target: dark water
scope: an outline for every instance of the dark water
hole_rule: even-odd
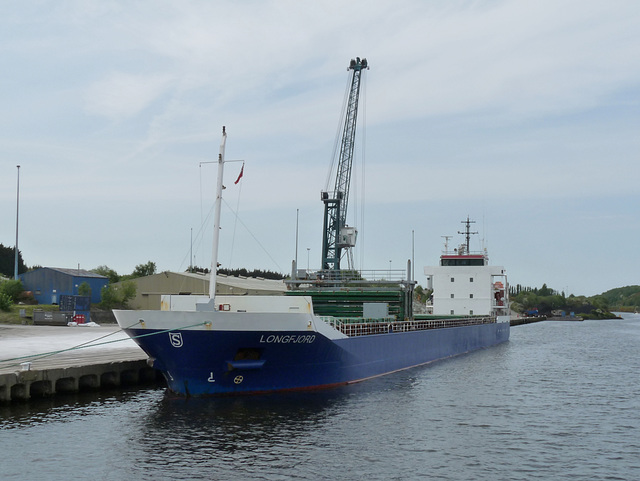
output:
[[[108,394],[96,394],[0,406],[0,479],[33,480],[89,479],[94,480],[233,479],[355,479],[378,480],[430,479],[453,480],[640,480],[640,315],[631,315],[621,321],[547,322],[512,328],[511,342],[497,347],[355,385],[325,392],[227,399],[192,400],[168,399],[160,388]]]

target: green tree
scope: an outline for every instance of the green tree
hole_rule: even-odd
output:
[[[590,301],[584,296],[578,296],[570,295],[566,300],[566,306],[568,311],[582,314],[591,312],[594,308]]]
[[[131,299],[135,298],[137,290],[137,286],[135,282],[131,281],[126,281],[122,283],[120,291],[121,293],[121,301],[124,307],[128,307],[128,303]]]
[[[552,295],[552,289],[549,289],[546,284],[547,283],[544,283],[541,289],[538,290],[537,295],[543,297],[549,296]]]
[[[92,272],[106,277],[109,279],[109,283],[115,283],[120,281],[120,277],[118,273],[114,270],[105,265],[102,265],[92,269]]]
[[[131,275],[131,278],[135,278],[144,277],[156,274],[156,265],[153,261],[149,261],[145,264],[141,264],[137,265]]]
[[[525,309],[528,309],[537,307],[539,303],[539,299],[537,295],[531,292],[526,292],[522,297],[521,303]]]
[[[432,293],[432,290],[426,289],[424,289],[421,285],[417,284],[414,289],[414,300],[421,303],[425,303],[428,300]]]
[[[10,312],[11,308],[12,304],[13,304],[10,297],[6,294],[2,292],[0,292],[0,311]]]
[[[198,273],[203,273],[208,274],[209,272],[209,268],[204,268],[197,266],[192,266],[191,268],[191,272]],[[217,272],[222,273],[222,269],[221,269]],[[189,270],[188,270],[184,272],[189,272]]]
[[[15,247],[7,247],[0,243],[0,274],[1,274],[7,277],[13,277],[15,272]],[[20,274],[25,272],[28,270],[22,258],[21,250],[18,250],[18,273]]]
[[[563,295],[559,295],[558,294],[551,296],[551,304],[553,309],[566,309],[566,299]]]
[[[609,310],[609,302],[607,298],[601,295],[590,298],[593,305],[596,309],[599,309],[605,312]]]
[[[107,310],[116,307],[118,300],[118,294],[116,289],[111,285],[106,285],[101,290],[101,298],[100,307]]]
[[[83,296],[91,296],[91,288],[88,282],[87,283],[86,281],[81,283],[78,287],[78,295]]]
[[[541,315],[548,315],[557,310],[562,310],[578,314],[585,318],[600,319],[610,319],[615,317],[611,312],[612,299],[616,301],[616,307],[621,295],[624,299],[624,293],[632,293],[640,290],[640,286],[630,286],[626,288],[618,288],[599,295],[588,298],[584,296],[566,295],[543,284],[542,289],[517,286],[511,297],[511,308],[517,312],[524,312],[532,308],[537,307]]]
[[[614,310],[633,310],[640,305],[640,285],[631,285],[612,289],[601,294],[604,297],[608,300],[610,308]]]
[[[101,297],[102,299],[100,305],[102,309],[124,308],[128,308],[128,302],[136,296],[137,287],[135,283],[131,281],[127,281],[118,286],[114,285],[108,285],[102,288],[101,293]]]
[[[6,294],[12,303],[16,303],[16,300],[19,296],[24,290],[21,280],[9,280],[0,283],[0,293]]]
[[[234,269],[224,268],[220,267],[217,271],[218,274],[222,274],[230,276],[257,277],[261,277],[265,279],[273,279],[280,280],[287,277],[280,273],[268,270],[254,269],[250,271],[245,268],[238,268]],[[198,267],[194,267],[194,272],[203,272],[208,273],[210,269],[203,269]],[[355,271],[348,271],[354,273],[346,277],[350,279],[353,279],[355,275],[360,275]]]

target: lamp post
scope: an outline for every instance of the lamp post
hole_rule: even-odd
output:
[[[17,280],[18,276],[18,261],[19,257],[18,244],[18,237],[19,215],[19,179],[20,165],[17,165],[17,196],[16,219],[16,233],[15,252],[14,275],[14,280]]]
[[[295,268],[297,271],[298,267],[298,236],[299,216],[299,209],[296,209],[296,226],[295,255]]]
[[[307,248],[308,257],[307,262],[308,260],[307,265],[307,272],[309,272],[309,260],[310,248]]]

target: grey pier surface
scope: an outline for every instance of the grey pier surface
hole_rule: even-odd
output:
[[[0,401],[26,400],[35,397],[51,396],[56,394],[154,382],[160,374],[147,365],[147,355],[115,325],[99,327],[33,326],[0,325]]]

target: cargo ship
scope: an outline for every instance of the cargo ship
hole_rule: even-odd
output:
[[[510,328],[504,285],[476,274],[475,285],[493,293],[492,310],[481,315],[480,310],[446,316],[413,315],[413,291],[416,283],[411,277],[411,264],[408,260],[406,270],[359,271],[322,269],[317,271],[298,270],[294,262],[286,296],[215,296],[215,274],[211,274],[209,296],[164,295],[162,304],[166,310],[114,310],[118,325],[149,355],[149,364],[164,374],[170,391],[183,396],[233,395],[324,388],[356,382],[499,344],[508,340]],[[485,264],[486,257],[467,252],[442,255],[439,275],[448,279],[468,277],[470,265],[476,272],[490,267]],[[219,232],[219,214],[213,228]],[[220,155],[219,166],[224,165]]]
[[[224,296],[216,294],[216,270],[226,135],[224,127],[218,160],[212,265],[208,296],[164,296],[161,304],[165,310],[113,310],[118,324],[149,356],[149,364],[163,373],[170,391],[181,396],[237,395],[326,388],[357,382],[495,345],[509,340],[509,318],[489,311],[485,314],[441,316],[414,315],[412,267],[408,260],[406,270],[363,271],[354,269],[350,260],[348,269],[341,269],[341,260],[349,258],[357,236],[356,229],[346,224],[347,199],[361,74],[368,66],[366,59],[352,59],[349,69],[353,72],[334,189],[322,191],[321,197],[325,207],[322,258],[322,267],[316,271],[300,270],[294,260],[285,295],[259,296]]]

